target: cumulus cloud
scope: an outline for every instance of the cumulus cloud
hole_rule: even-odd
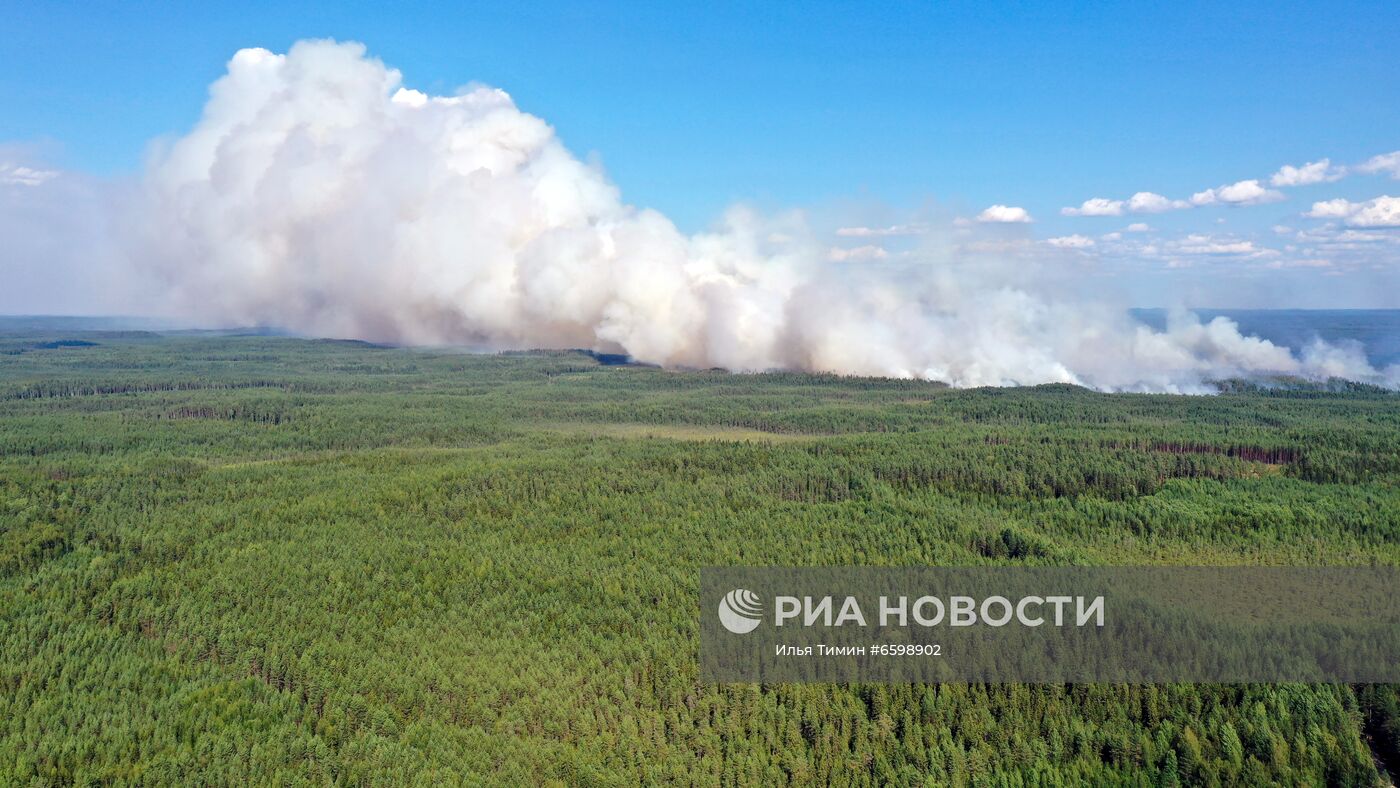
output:
[[[1152,214],[1216,204],[1239,205],[1245,206],[1271,203],[1285,200],[1285,195],[1278,189],[1338,181],[1354,171],[1371,174],[1388,174],[1400,180],[1400,150],[1391,153],[1378,155],[1352,168],[1332,164],[1330,157],[1299,165],[1284,165],[1269,178],[1269,185],[1277,188],[1268,188],[1258,179],[1247,179],[1194,193],[1189,200],[1173,199],[1153,192],[1141,191],[1124,200],[1099,197],[1088,199],[1076,207],[1065,207],[1060,210],[1061,215],[1076,217],[1097,216],[1119,216],[1125,214]]]
[[[1347,216],[1353,209],[1353,204],[1348,200],[1340,198],[1315,202],[1310,210],[1303,215],[1313,218],[1341,218]]]
[[[987,223],[1028,223],[1032,221],[1030,214],[1023,207],[1010,206],[995,204],[985,209],[976,217],[978,222]]]
[[[1191,198],[1191,203],[1199,206],[1220,203],[1235,205],[1254,205],[1280,201],[1286,198],[1281,192],[1263,187],[1258,179],[1249,179],[1195,193]]]
[[[1133,213],[1160,213],[1172,210],[1176,210],[1191,207],[1188,202],[1181,200],[1171,200],[1159,194],[1148,192],[1136,192],[1127,202],[1128,210]]]
[[[1286,164],[1270,177],[1270,185],[1277,187],[1292,187],[1339,180],[1346,175],[1346,168],[1332,166],[1329,159],[1325,158],[1318,161],[1308,163],[1298,167]]]
[[[1126,229],[1127,232],[1142,233],[1151,231],[1152,229],[1148,224],[1140,222],[1134,222],[1136,223],[1129,224]]]
[[[1066,207],[1061,209],[1061,214],[1067,216],[1120,216],[1123,212],[1123,200],[1111,200],[1104,198],[1092,198],[1083,202],[1078,208]]]
[[[1274,202],[1286,199],[1281,192],[1264,187],[1258,179],[1250,179],[1198,192],[1188,200],[1172,199],[1154,192],[1140,191],[1125,200],[1114,200],[1106,198],[1094,198],[1087,200],[1078,207],[1061,208],[1061,213],[1066,216],[1119,216],[1125,213],[1138,214],[1154,214],[1214,204],[1252,205]],[[1313,171],[1309,170],[1307,175],[1299,177],[1312,177]],[[1284,170],[1301,171],[1286,166]],[[1310,163],[1304,169],[1316,166]],[[1320,164],[1326,165],[1326,160]]]
[[[890,237],[923,235],[929,231],[928,225],[920,223],[913,224],[903,224],[880,227],[853,226],[841,227],[836,230],[836,235],[844,237]]]
[[[1223,240],[1206,234],[1192,234],[1174,245],[1174,251],[1182,254],[1199,255],[1253,255],[1265,251],[1255,245],[1254,241],[1240,240]]]
[[[1105,198],[1094,198],[1087,200],[1078,207],[1068,207],[1060,209],[1062,214],[1068,216],[1119,216],[1125,213],[1144,214],[1153,214],[1193,207],[1192,203],[1184,200],[1174,200],[1153,192],[1141,191],[1124,200],[1113,200]]]
[[[1070,249],[1083,249],[1093,247],[1095,243],[1094,239],[1081,235],[1076,234],[1072,235],[1059,237],[1053,237],[1046,240],[1046,243],[1057,248]]]
[[[54,170],[39,169],[11,162],[0,162],[0,184],[22,186],[38,186],[58,176],[58,172]]]
[[[1371,158],[1356,168],[1361,172],[1369,174],[1389,174],[1392,178],[1400,179],[1400,150],[1390,153],[1378,155]]]
[[[1359,202],[1352,202],[1343,198],[1315,202],[1312,207],[1305,215],[1312,218],[1341,219],[1348,227],[1381,228],[1400,227],[1400,198],[1384,195],[1370,200]]]

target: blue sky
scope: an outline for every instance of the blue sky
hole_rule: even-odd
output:
[[[818,3],[672,4],[480,3],[448,5],[242,3],[216,8],[96,3],[12,5],[0,18],[0,143],[38,144],[48,165],[107,176],[136,172],[149,140],[187,130],[197,119],[208,88],[235,49],[257,45],[281,52],[301,37],[360,40],[415,88],[443,94],[473,80],[504,88],[524,108],[553,124],[568,146],[580,155],[597,154],[629,202],[662,210],[686,230],[702,229],[735,200],[771,209],[861,204],[894,223],[929,209],[971,219],[993,204],[1024,208],[1035,221],[1024,231],[1035,240],[1081,237],[1094,241],[1093,252],[1140,266],[1139,248],[1102,238],[1141,220],[1159,234],[1156,249],[1275,248],[1301,243],[1290,234],[1329,223],[1301,217],[1315,202],[1340,198],[1355,206],[1400,189],[1387,172],[1357,173],[1357,165],[1400,148],[1400,13],[1395,3],[1244,4]],[[1323,160],[1352,169],[1346,178],[1282,189],[1283,199],[1245,206],[1212,205],[1143,216],[1073,217],[1060,212],[1095,197],[1118,201],[1143,191],[1182,201],[1209,188],[1260,178],[1263,189],[1279,167]],[[1365,251],[1367,275],[1343,282],[1330,270],[1325,305],[1400,306],[1376,301],[1376,276],[1393,284],[1400,245],[1381,239]],[[1143,264],[1132,291],[1143,304],[1167,271]],[[1172,285],[1205,301],[1219,278],[1196,273]],[[1348,207],[1329,222],[1340,233],[1360,210]]]

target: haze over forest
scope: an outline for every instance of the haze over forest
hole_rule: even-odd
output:
[[[0,222],[26,228],[8,263],[19,286],[3,303],[11,311],[39,313],[54,293],[90,288],[89,311],[166,316],[206,326],[261,325],[314,335],[422,345],[466,345],[489,348],[583,347],[671,367],[759,371],[781,369],[944,381],[959,386],[1071,383],[1106,390],[1205,391],[1208,381],[1239,376],[1339,377],[1390,386],[1400,384],[1400,366],[1375,366],[1359,343],[1318,338],[1292,348],[1243,332],[1229,316],[1203,320],[1182,308],[1150,327],[1098,287],[1081,287],[1090,249],[1147,230],[1142,222],[1098,240],[1079,234],[1037,240],[1026,235],[1034,217],[1023,207],[996,204],[974,214],[875,227],[837,220],[838,227],[817,227],[808,212],[734,205],[708,230],[686,234],[663,213],[630,204],[597,162],[574,156],[544,119],[520,110],[506,91],[477,84],[443,96],[418,91],[359,44],[309,39],[280,54],[253,47],[234,54],[192,130],[155,143],[138,178],[104,179],[6,162]],[[1282,166],[1269,180],[1240,181],[1175,199],[1144,191],[1123,199],[1093,198],[1060,211],[1064,217],[1124,216],[1277,202],[1286,188],[1400,172],[1400,152],[1346,166],[1325,161]],[[1321,201],[1308,213],[1345,233],[1351,246],[1392,244],[1400,205],[1387,195],[1368,202]],[[1282,268],[1316,254],[1290,245],[1290,255],[1197,234],[1169,243],[1174,260],[1201,254],[1262,260]]]

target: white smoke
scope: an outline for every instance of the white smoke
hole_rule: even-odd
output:
[[[120,190],[95,178],[29,164],[41,157],[31,146],[0,145],[0,314],[78,313],[100,311],[106,302],[105,295],[114,292],[125,271],[108,231],[109,206],[115,202]]]
[[[501,348],[590,347],[660,364],[751,371],[782,368],[942,380],[962,386],[1067,382],[1107,389],[1198,391],[1207,378],[1263,372],[1378,379],[1362,355],[1322,346],[1299,357],[1264,340],[1242,336],[1233,322],[1175,315],[1161,333],[1111,311],[1041,294],[1014,275],[971,274],[959,264],[871,265],[831,260],[830,249],[792,217],[772,220],[735,208],[714,232],[685,236],[663,214],[627,205],[602,171],[571,156],[545,122],[522,111],[500,90],[476,86],[454,96],[430,96],[402,87],[399,73],[368,57],[359,44],[299,42],[285,56],[250,48],[234,55],[193,131],[152,155],[141,198],[123,224],[135,228],[129,243],[134,259],[156,272],[181,310],[210,322],[278,325],[305,333],[417,344],[475,344]]]

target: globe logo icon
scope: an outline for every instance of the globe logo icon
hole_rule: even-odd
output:
[[[762,615],[761,601],[758,595],[746,589],[735,589],[722,598],[718,607],[719,620],[727,630],[736,634],[745,634],[751,632],[761,623]]]

